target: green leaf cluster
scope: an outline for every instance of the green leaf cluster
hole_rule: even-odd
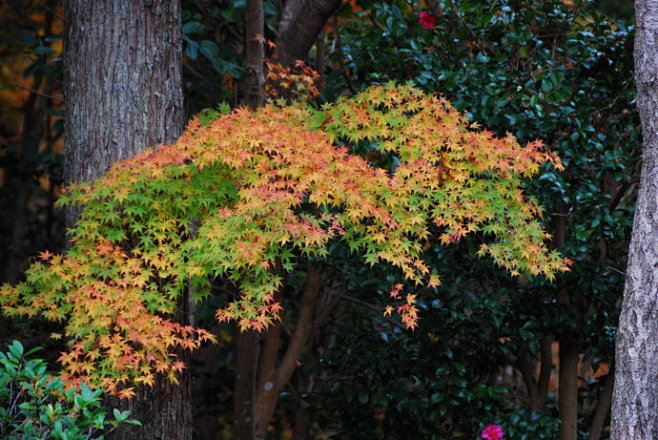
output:
[[[113,418],[108,417],[109,410],[101,405],[102,390],[93,390],[83,383],[79,390],[66,387],[64,382],[56,375],[47,371],[47,365],[43,360],[29,358],[39,349],[33,349],[26,352],[20,342],[12,341],[5,352],[0,354],[0,437],[9,440],[85,440],[89,439],[100,440],[104,439],[104,433],[122,423],[140,424],[140,422],[129,418],[129,411],[113,410]]]

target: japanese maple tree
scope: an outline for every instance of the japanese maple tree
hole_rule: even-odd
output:
[[[203,330],[177,324],[169,319],[177,298],[189,285],[198,300],[213,294],[211,279],[219,277],[233,281],[241,291],[240,297],[216,312],[219,321],[236,320],[241,328],[265,329],[282,311],[274,296],[283,283],[282,270],[292,271],[300,258],[325,258],[331,241],[342,240],[369,265],[382,264],[397,268],[408,282],[391,287],[389,313],[397,312],[408,328],[417,326],[415,285],[438,286],[440,275],[423,261],[423,251],[433,239],[447,246],[474,232],[488,239],[478,250],[514,275],[524,273],[552,278],[556,272],[567,270],[567,262],[546,247],[547,236],[540,224],[541,209],[534,199],[523,194],[521,183],[547,161],[560,170],[560,160],[537,140],[522,148],[511,134],[501,139],[469,122],[441,97],[428,95],[412,87],[388,84],[316,109],[304,103],[288,105],[273,103],[254,111],[243,108],[232,111],[206,112],[194,119],[176,143],[149,150],[115,164],[103,178],[70,188],[59,204],[82,206],[81,218],[70,232],[71,246],[64,256],[45,253],[26,271],[26,281],[15,286],[4,285],[0,295],[5,315],[36,316],[65,321],[70,350],[61,356],[65,378],[73,382],[84,378],[127,398],[133,393],[132,384],[152,384],[156,373],[164,373],[173,380],[184,365],[171,354],[174,347],[192,349],[213,336]],[[380,168],[349,152],[348,145],[361,143],[393,159],[393,167]]]

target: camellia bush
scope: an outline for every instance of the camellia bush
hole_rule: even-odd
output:
[[[634,98],[632,46],[633,25],[609,19],[596,9],[600,2],[507,0],[487,2],[465,0],[426,2],[363,0],[355,18],[346,17],[327,38],[329,47],[343,47],[334,53],[333,63],[345,66],[341,72],[326,72],[325,97],[358,89],[373,81],[412,81],[424,90],[443,94],[456,108],[500,136],[510,131],[522,144],[538,137],[559,155],[566,169],[559,173],[547,166],[525,183],[527,192],[536,196],[545,210],[544,223],[561,253],[574,261],[570,272],[549,284],[541,276],[516,281],[486,262],[473,259],[470,250],[479,246],[479,237],[471,237],[435,251],[436,258],[425,258],[432,267],[459,268],[445,271],[435,299],[418,308],[424,331],[446,336],[455,359],[465,364],[472,389],[510,365],[523,375],[523,383],[507,382],[506,413],[516,415],[525,409],[555,419],[553,439],[559,427],[558,408],[554,383],[543,381],[536,367],[578,384],[568,394],[578,411],[578,430],[594,435],[591,430],[605,432],[607,404],[611,385],[615,335],[639,172],[641,139]],[[569,363],[577,367],[556,369],[548,351],[553,341],[578,347],[570,352]],[[462,409],[467,399],[459,397],[442,418],[474,425]],[[436,350],[436,343],[418,334],[408,338],[408,344],[426,357]],[[372,331],[373,324],[366,320],[344,328],[351,339]],[[544,438],[531,431],[524,437],[506,428],[519,425],[510,418],[504,425],[506,438]],[[401,427],[404,416],[388,410],[387,421]],[[352,353],[353,357],[370,356],[370,345]],[[359,389],[339,373],[343,389]],[[385,378],[373,376],[372,383],[397,375],[405,378],[402,368]],[[421,381],[434,382],[434,369],[428,369]],[[452,359],[436,359],[435,366],[451,365]],[[326,402],[325,390],[317,389],[317,401]],[[459,438],[454,431],[447,431],[442,438]],[[335,411],[353,412],[352,408],[334,406]],[[426,410],[422,417],[429,424],[434,420]],[[348,338],[338,337],[336,347]],[[375,411],[368,412],[369,417],[376,421]]]
[[[457,243],[468,234],[479,234],[487,239],[476,251],[516,275],[522,273],[553,278],[556,272],[567,270],[568,263],[544,243],[549,237],[540,225],[541,210],[535,200],[523,194],[522,180],[535,174],[547,161],[560,170],[560,160],[537,140],[521,147],[512,135],[500,138],[468,121],[444,99],[393,83],[375,87],[317,110],[305,104],[287,105],[273,103],[255,111],[244,109],[204,113],[192,121],[177,143],[149,150],[118,163],[101,179],[71,187],[59,204],[84,207],[79,220],[70,232],[72,245],[65,255],[40,254],[41,261],[28,268],[25,283],[1,288],[3,312],[10,316],[38,316],[66,322],[65,332],[70,341],[69,351],[61,356],[65,379],[75,383],[84,379],[126,398],[133,394],[132,384],[152,384],[159,372],[173,379],[185,365],[169,354],[176,348],[192,349],[213,336],[203,330],[177,324],[170,318],[178,298],[189,288],[198,301],[214,294],[212,280],[220,278],[236,284],[241,295],[216,311],[219,321],[236,320],[240,328],[263,330],[278,317],[282,307],[277,297],[284,281],[281,274],[327,256],[331,242],[342,242],[367,265],[397,268],[404,282],[389,286],[391,301],[385,314],[397,314],[408,329],[417,327],[417,296],[409,290],[416,286],[439,286],[439,274],[425,263],[423,254],[431,237],[443,244]],[[361,143],[394,159],[389,168],[376,167],[360,156],[350,154],[345,144]]]

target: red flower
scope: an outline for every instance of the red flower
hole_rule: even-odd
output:
[[[489,440],[500,440],[504,438],[504,433],[502,427],[498,425],[489,425],[484,428],[481,434],[481,438]]]
[[[421,12],[419,15],[419,22],[425,30],[433,29],[436,27],[436,23],[437,17],[432,14],[429,12]]]

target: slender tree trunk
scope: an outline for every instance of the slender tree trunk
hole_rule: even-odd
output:
[[[635,59],[637,94],[637,105],[642,125],[644,145],[640,183],[626,273],[627,277],[616,343],[615,379],[612,410],[612,440],[658,439],[658,224],[658,0],[636,0],[636,18]]]
[[[234,419],[233,436],[234,440],[254,440],[254,436],[255,424],[253,412],[253,407],[255,399],[255,394],[256,374],[258,366],[259,342],[259,333],[253,330],[241,331],[237,329],[235,348],[235,379],[233,400],[234,406]]]
[[[68,183],[92,180],[103,174],[114,161],[131,156],[147,147],[175,141],[182,131],[184,119],[181,68],[181,27],[180,2],[176,0],[98,0],[91,2],[83,0],[66,0],[64,6],[65,28],[65,83],[66,117],[65,125],[66,165],[65,177]],[[189,375],[183,374],[179,386],[160,379],[153,389],[140,389],[137,396],[125,405],[134,417],[142,422],[142,427],[128,426],[113,432],[112,439],[156,439],[179,440],[192,438],[192,429]],[[67,221],[72,223],[77,213],[67,213]]]
[[[567,333],[560,338],[559,359],[559,407],[560,429],[560,440],[578,440],[578,388],[577,384],[578,374],[579,344],[578,339],[573,333]]]
[[[251,440],[255,438],[264,438],[275,409],[279,394],[291,376],[297,359],[302,351],[310,330],[313,308],[308,309],[303,306],[292,340],[280,365],[276,365],[281,328],[278,324],[266,334],[263,350],[259,358],[259,340],[252,332],[239,333],[236,337],[236,358],[235,362],[236,374],[234,389],[234,440]],[[288,0],[282,13],[277,41],[278,60],[283,64],[291,64],[297,59],[304,59],[330,15],[334,13],[341,4],[341,0]],[[245,92],[245,104],[255,109],[264,103],[264,17],[262,0],[247,0],[245,18],[246,61]],[[304,298],[309,299],[314,306],[319,289],[317,273],[311,269],[309,273],[311,289],[305,289]]]
[[[258,366],[259,346],[259,334],[254,330],[241,331],[237,328],[235,340],[235,376],[233,402],[233,440],[254,440],[255,431],[254,408],[256,379]],[[262,0],[247,0],[245,16],[246,75],[244,83],[245,104],[254,109],[264,104],[264,13]]]
[[[295,378],[297,392],[301,394],[298,398],[293,418],[293,429],[292,440],[307,440],[309,433],[309,429],[310,425],[307,410],[310,405],[303,397],[312,391],[305,377],[298,373]]]
[[[264,82],[265,84],[263,58],[264,60],[264,13],[262,0],[247,0],[245,18],[246,61],[245,90],[245,98],[246,104],[252,108],[258,107],[264,104]]]
[[[559,440],[578,440],[578,383],[579,337],[576,330],[578,324],[574,324],[571,328],[563,331],[559,338],[559,417],[560,421]],[[583,322],[584,311],[588,308],[586,300],[580,293],[562,289],[557,296],[558,303],[562,305],[576,323]],[[563,249],[566,243],[567,211],[564,206],[561,210],[562,214],[554,216],[555,238],[554,242],[557,249]]]

